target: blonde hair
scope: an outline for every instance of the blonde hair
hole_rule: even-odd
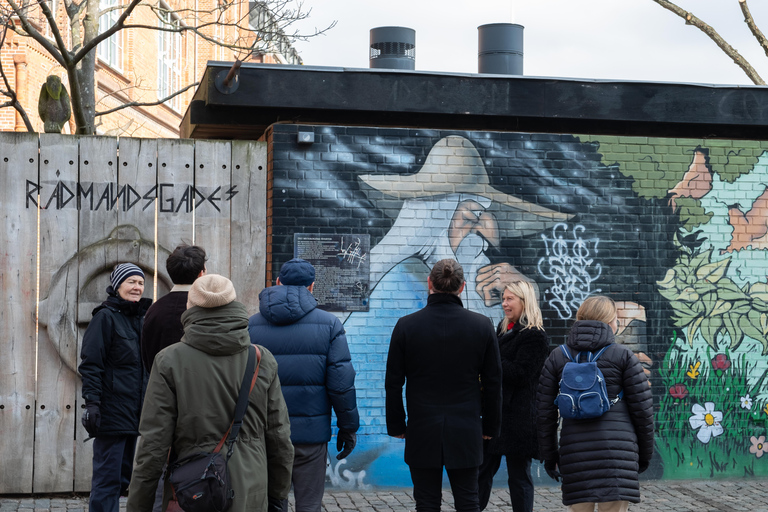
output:
[[[588,297],[580,306],[576,314],[576,320],[590,320],[599,321],[607,324],[613,321],[617,316],[617,309],[614,301],[610,297],[597,295]]]
[[[505,290],[510,292],[519,298],[523,303],[523,311],[519,320],[525,329],[530,328],[535,328],[543,330],[543,321],[541,312],[537,302],[535,290],[532,284],[526,281],[516,281],[506,285]],[[503,321],[501,329],[502,334],[507,331],[508,321]]]

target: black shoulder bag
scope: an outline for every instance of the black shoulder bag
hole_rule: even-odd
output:
[[[184,512],[225,512],[231,507],[235,491],[231,489],[227,463],[233,452],[236,441],[248,403],[249,395],[257,380],[261,356],[258,346],[252,345],[255,350],[249,351],[248,362],[239,393],[233,421],[213,452],[198,452],[178,460],[171,464],[169,478],[175,499]],[[226,441],[228,448],[225,458],[220,451]],[[247,382],[252,374],[250,388]]]

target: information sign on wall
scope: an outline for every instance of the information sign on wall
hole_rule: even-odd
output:
[[[320,308],[329,311],[346,312],[369,311],[369,301],[370,263],[369,259],[370,241],[369,235],[346,234],[342,235],[330,235],[295,233],[294,238],[294,257],[305,259],[314,265],[316,274],[313,294],[318,301]]]

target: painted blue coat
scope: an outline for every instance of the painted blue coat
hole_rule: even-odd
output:
[[[331,437],[331,408],[336,413],[338,429],[355,433],[359,427],[359,420],[354,383],[355,375],[343,326],[337,317],[317,308],[317,301],[305,287],[281,285],[265,288],[259,295],[260,313],[251,317],[248,326],[251,342],[264,346],[274,355],[278,365],[278,372],[291,423],[291,440],[294,444],[312,444],[327,443]]]

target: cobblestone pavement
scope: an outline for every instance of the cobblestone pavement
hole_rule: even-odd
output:
[[[737,511],[768,512],[768,501],[766,493],[768,479],[753,479],[738,480],[645,481],[641,483],[642,503],[630,505],[630,512],[732,512]],[[386,491],[382,490],[374,492],[327,491],[324,499],[323,512],[402,512],[415,510],[412,493],[399,490]],[[73,495],[39,497],[15,496],[0,496],[0,512],[88,512],[87,497]],[[537,487],[536,491],[534,512],[564,511],[559,487]],[[491,512],[510,512],[508,489],[496,488],[486,511]],[[453,511],[453,501],[450,492],[446,491],[444,496],[443,512]],[[125,510],[125,499],[122,498],[120,510]]]

